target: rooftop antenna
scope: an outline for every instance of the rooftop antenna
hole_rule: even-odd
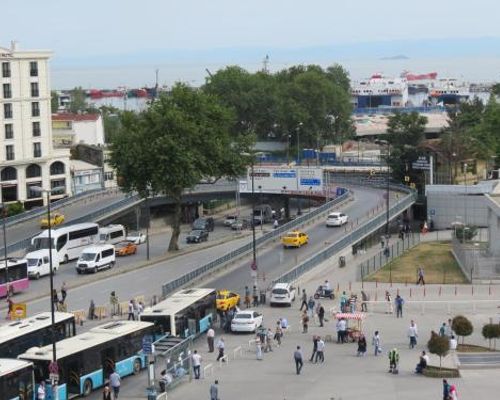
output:
[[[268,73],[269,73],[268,67],[269,63],[269,55],[266,55],[263,61],[263,69],[262,71],[267,74]]]

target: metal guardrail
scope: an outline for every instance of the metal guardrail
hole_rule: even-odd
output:
[[[347,247],[354,244],[386,223],[386,214],[384,212],[371,220],[367,221],[354,230],[325,249],[314,255],[303,262],[290,271],[284,274],[277,279],[273,280],[273,284],[280,282],[292,282],[298,279],[302,275],[316,266]],[[401,191],[409,193],[405,198],[401,199],[389,209],[389,214],[390,220],[414,203],[416,197],[415,193],[404,187],[396,187]]]
[[[179,288],[212,270],[225,264],[230,261],[242,256],[242,255],[251,251],[253,244],[250,242],[242,246],[176,279],[167,283],[162,286],[162,295],[166,296]],[[350,197],[350,192],[347,192],[342,195],[324,204],[316,209],[293,220],[267,233],[256,239],[256,245],[258,246],[268,241],[278,237],[296,227],[301,225],[330,210],[333,206],[337,205],[346,200]]]

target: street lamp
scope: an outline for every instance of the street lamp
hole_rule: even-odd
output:
[[[50,195],[56,193],[66,190],[64,186],[58,186],[51,189],[44,189],[38,186],[31,186],[30,189],[35,192],[46,195],[47,203],[48,236],[49,250],[49,261],[50,283],[50,295],[49,295],[51,307],[52,355],[52,364],[51,373],[57,374],[58,372],[57,368],[56,345],[55,318],[55,305],[53,300],[54,282],[53,260],[52,251],[53,247],[52,243],[51,220]],[[57,379],[53,381],[55,397],[57,399]]]
[[[466,228],[468,223],[467,206],[467,172],[468,164],[466,163],[463,164],[464,182],[465,187],[464,206],[464,222]]]
[[[300,165],[300,130],[304,124],[301,122],[300,121],[296,129],[297,135],[297,165]]]
[[[255,206],[254,175],[254,154],[246,153],[241,153],[242,156],[250,157],[251,173],[251,182],[252,204],[252,214],[251,218],[252,236],[252,242],[253,258],[251,266],[252,271],[256,274],[257,269],[256,250],[256,238],[254,218],[255,210]],[[257,282],[257,280],[255,277],[255,287]]]
[[[313,189],[311,185],[309,188],[308,206],[308,212],[312,211],[311,210],[311,205],[312,189]]]

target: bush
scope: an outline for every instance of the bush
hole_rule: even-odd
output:
[[[449,343],[449,339],[445,336],[443,337],[438,335],[436,332],[432,331],[431,333],[431,337],[427,344],[430,353],[433,354],[438,355],[440,359],[440,369],[442,362],[442,357],[445,357],[448,353],[450,348]]]
[[[24,212],[24,207],[22,203],[18,201],[16,203],[8,205],[7,210],[7,215],[10,216],[16,215],[21,213]]]
[[[474,236],[476,236],[478,229],[476,226],[460,226],[455,229],[455,236],[458,240],[463,241],[464,239],[467,241],[471,240]]]
[[[473,327],[471,322],[465,317],[461,315],[459,315],[454,318],[453,317],[452,325],[452,329],[457,335],[462,337],[462,343],[463,345],[464,341],[465,336],[470,336],[473,332]]]
[[[496,339],[500,337],[500,324],[485,324],[482,329],[482,334],[485,339],[488,339],[489,343],[489,349],[491,349],[491,340],[494,339],[495,341],[495,349],[496,347]]]

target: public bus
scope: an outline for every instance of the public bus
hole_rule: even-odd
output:
[[[45,312],[20,320],[11,322],[0,326],[0,357],[11,358],[15,358],[29,349],[36,346],[40,347],[52,343],[52,337],[51,312]],[[75,335],[75,319],[73,313],[55,312],[54,316],[55,322],[55,326],[56,340],[61,340]]]
[[[4,297],[28,289],[29,286],[28,269],[27,259],[19,259],[9,258],[6,260],[4,259],[0,261],[0,297]]]
[[[34,383],[33,364],[26,361],[14,359],[6,359],[0,358],[0,400],[35,400],[34,389]]]
[[[193,335],[198,335],[208,330],[216,314],[216,290],[208,288],[192,288],[179,291],[168,298],[152,307],[146,309],[140,316],[141,321],[153,322],[156,326],[156,332],[161,335],[165,334],[169,334],[173,336],[186,337]]]
[[[70,260],[78,258],[85,247],[97,243],[99,238],[99,226],[95,223],[82,223],[78,224],[70,225],[51,230],[52,242],[51,247],[56,249],[60,263],[66,263]],[[48,230],[45,230],[32,239],[33,250],[49,249]]]
[[[108,380],[114,369],[122,378],[129,375],[139,373],[141,369],[146,368],[146,355],[141,352],[144,337],[153,334],[154,324],[138,321],[113,321],[106,324],[93,328],[87,332],[56,342],[57,372],[59,377],[57,391],[59,400],[66,400],[78,396],[87,396],[94,390],[103,386]],[[50,378],[49,366],[53,359],[52,344],[43,347],[31,348],[17,358],[34,363],[34,374],[36,383]],[[51,384],[46,384],[46,392],[52,396],[53,388]]]

